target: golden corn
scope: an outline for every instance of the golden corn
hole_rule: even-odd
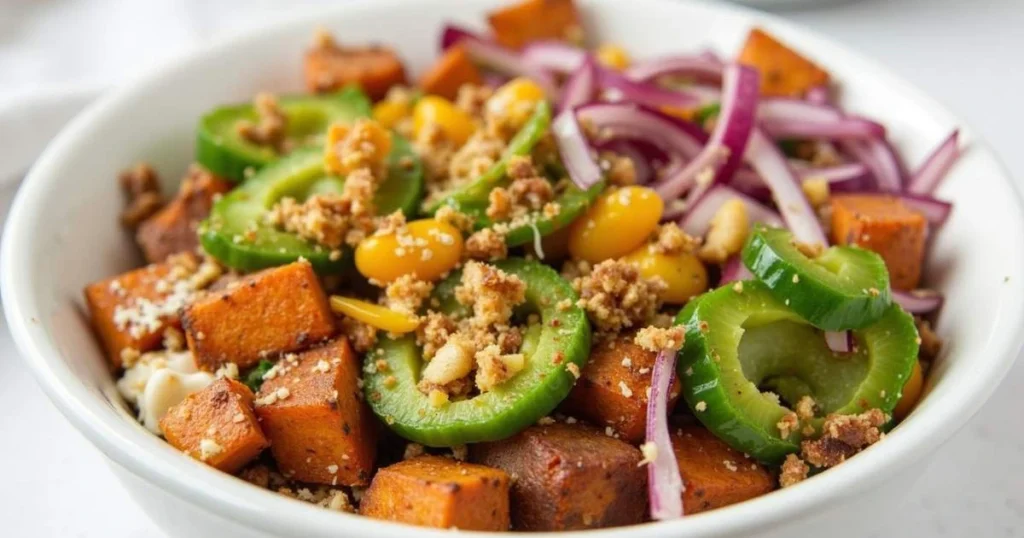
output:
[[[646,245],[627,255],[623,260],[634,265],[645,278],[659,278],[667,284],[667,289],[663,295],[663,300],[669,304],[684,304],[692,298],[706,291],[708,287],[708,276],[704,264],[692,253],[683,253],[671,255],[654,252]]]
[[[536,83],[526,78],[516,78],[499,87],[488,100],[486,106],[486,112],[491,117],[503,117],[509,125],[516,127],[523,125],[532,114],[537,104],[545,99],[544,90]]]
[[[607,67],[617,70],[623,70],[630,66],[631,61],[628,54],[622,46],[610,43],[600,45],[595,52],[598,62]]]
[[[388,332],[401,334],[410,332],[416,329],[419,323],[416,317],[395,311],[380,305],[352,298],[339,296],[331,296],[330,303],[332,310],[336,313],[345,315],[371,326]]]
[[[585,215],[572,224],[569,234],[569,252],[575,257],[593,263],[598,263],[607,259],[623,257],[647,242],[649,236],[656,230],[664,208],[663,202],[656,192],[649,188],[637,186],[630,186],[607,192],[597,199]]]
[[[445,138],[455,144],[460,146],[466,142],[476,129],[476,124],[472,117],[449,101],[441,97],[430,95],[419,99],[413,110],[413,125],[414,133],[417,138],[421,137],[427,127],[432,125],[439,129]]]
[[[410,274],[421,280],[433,281],[452,270],[460,260],[463,248],[463,239],[459,230],[450,224],[432,219],[423,219],[411,222],[397,232],[386,235],[372,236],[365,239],[357,246],[355,253],[355,264],[359,272],[366,277],[384,283],[392,282],[402,276]]]
[[[411,106],[407,100],[386,99],[377,103],[373,109],[373,118],[384,127],[393,128],[402,120],[411,114]]]

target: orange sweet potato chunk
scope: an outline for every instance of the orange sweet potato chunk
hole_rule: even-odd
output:
[[[578,424],[556,424],[533,426],[508,439],[472,445],[469,452],[473,462],[501,469],[515,477],[510,493],[513,529],[521,531],[560,531],[621,526],[641,523],[647,515],[647,470],[639,465],[642,455],[638,449],[595,428]]]
[[[224,291],[211,293],[187,306],[182,317],[189,349],[194,353],[198,367],[214,372],[225,363],[233,362],[243,369],[253,365],[262,358],[299,350],[332,337],[335,331],[334,319],[325,294],[310,264],[303,262],[296,263],[264,270],[244,277],[235,285]]]
[[[453,100],[456,98],[460,87],[466,84],[480,85],[483,81],[482,76],[479,70],[471,60],[463,47],[459,46],[453,46],[448,49],[426,73],[420,79],[419,86],[425,93],[437,95]]]
[[[509,475],[500,470],[437,456],[422,456],[394,464],[378,471],[360,504],[360,514],[371,517],[436,528],[484,531],[504,531],[509,529]]]
[[[299,481],[335,485],[367,485],[373,468],[376,450],[376,424],[368,407],[362,400],[359,385],[360,361],[344,338],[340,338],[297,355],[287,355],[280,360],[261,386],[256,402],[256,412],[271,443],[271,450],[280,470],[287,476]]]
[[[562,411],[572,416],[585,419],[602,427],[610,426],[625,440],[635,443],[643,442],[645,435],[647,392],[651,384],[651,371],[657,355],[635,344],[631,334],[600,342],[592,348],[591,355],[583,369],[579,380],[562,406]],[[680,391],[679,381],[675,380],[670,390],[669,409],[673,407]]]
[[[775,480],[767,469],[732,448],[701,426],[689,426],[672,432],[671,439],[685,487],[683,495],[684,513],[691,514],[714,509],[744,501],[767,493],[775,489]]]
[[[834,244],[854,245],[877,252],[884,260],[889,271],[893,289],[908,290],[916,288],[920,282],[928,233],[927,220],[923,215],[907,207],[897,198],[881,194],[845,194],[832,196],[832,226],[831,233]]]
[[[268,444],[253,411],[253,394],[246,385],[227,378],[217,380],[202,390],[192,394],[171,409],[160,421],[160,426],[168,443],[190,456],[222,471],[234,474],[257,457]]]
[[[307,87],[311,92],[322,93],[334,91],[349,85],[356,85],[362,88],[372,100],[382,99],[393,85],[406,84],[406,72],[402,61],[392,49],[381,46],[355,47],[342,47],[328,39],[307,51],[304,60],[304,77]]]
[[[208,216],[216,196],[230,190],[232,184],[197,167],[192,169],[183,181],[175,198],[154,215],[146,220],[139,226],[136,236],[136,241],[140,246],[147,261],[151,263],[162,261],[170,255],[183,251],[194,252],[199,245],[197,233],[198,224]]]
[[[523,0],[522,2],[499,9],[488,14],[488,21],[498,42],[504,46],[517,49],[532,41],[543,40],[565,40],[575,43],[581,43],[583,36],[578,13],[574,0]]]
[[[765,95],[801,97],[812,87],[828,85],[829,74],[812,62],[788,47],[761,29],[755,27],[750,32],[739,57],[739,62],[758,69],[761,74],[761,93]]]
[[[122,354],[128,351],[146,352],[161,348],[163,332],[168,327],[181,328],[179,308],[184,298],[173,285],[175,268],[183,264],[194,266],[198,261],[194,255],[188,253],[166,262],[154,264],[91,284],[85,288],[84,294],[93,325],[106,351],[112,368],[116,370],[122,367]]]

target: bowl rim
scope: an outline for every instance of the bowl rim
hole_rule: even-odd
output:
[[[32,214],[44,203],[45,186],[58,180],[52,171],[70,149],[81,144],[94,123],[117,110],[120,101],[162,79],[186,71],[194,61],[255,42],[265,33],[300,25],[312,27],[317,20],[330,20],[361,11],[380,12],[406,4],[403,0],[358,0],[335,6],[306,10],[217,40],[163,62],[104,96],[81,113],[50,143],[26,177],[11,207],[0,251],[0,281],[6,318],[18,350],[39,384],[63,415],[113,462],[199,509],[270,533],[326,535],[340,530],[398,536],[413,529],[424,536],[449,536],[448,531],[423,528],[342,513],[334,513],[257,488],[182,456],[157,438],[125,420],[100,411],[109,404],[91,394],[65,365],[57,348],[46,341],[46,333],[38,323],[38,300],[29,293],[30,263],[15,254],[24,251],[34,232],[30,226]],[[978,373],[970,382],[957,385],[945,398],[892,432],[890,441],[876,445],[841,466],[800,485],[728,507],[672,521],[587,531],[587,536],[622,535],[652,537],[670,533],[680,536],[738,533],[771,526],[881,484],[885,477],[941,445],[985,403],[1024,345],[1024,333],[1016,330],[1024,324],[1024,279],[1014,278],[1006,289],[993,323],[998,330],[988,344],[990,360],[978,364]],[[901,93],[912,96],[932,117],[956,118],[932,98],[879,64],[813,31],[746,7],[699,2],[690,7],[739,15],[798,36],[803,41],[821,47],[821,57],[858,62]],[[1000,178],[992,178],[1013,193],[1016,214],[1007,216],[1019,236],[1024,236],[1024,199],[1002,163],[975,130],[971,150],[994,164]],[[679,3],[672,0],[634,0],[634,3],[664,7]],[[477,0],[416,0],[447,5],[481,1]],[[1017,253],[1015,265],[1024,269],[1024,253]],[[598,6],[615,0],[589,0],[584,4]],[[461,530],[462,535],[484,534]],[[558,532],[559,537],[576,533]]]

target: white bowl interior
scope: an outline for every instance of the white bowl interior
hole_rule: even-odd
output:
[[[110,96],[84,114],[51,145],[29,177],[13,208],[3,249],[4,302],[14,335],[42,383],[64,412],[112,458],[181,495],[198,494],[247,516],[279,510],[302,515],[310,533],[332,529],[403,529],[323,513],[251,488],[187,460],[134,423],[116,395],[106,365],[82,312],[81,290],[86,284],[127,270],[139,263],[131,238],[120,228],[117,218],[122,202],[115,179],[118,171],[139,160],[151,161],[172,189],[191,160],[196,118],[214,105],[247,100],[258,90],[299,91],[301,54],[316,24],[324,24],[346,42],[380,42],[396,46],[411,67],[422,69],[435,55],[441,23],[452,19],[478,28],[491,3],[480,0],[425,0],[396,8],[393,2],[359,3],[320,17],[286,24],[212,47],[209,51],[169,66]],[[839,468],[792,490],[674,524],[678,533],[745,526],[800,510],[821,499],[855,493],[882,479],[871,476],[902,459],[917,458],[948,437],[983,402],[1017,353],[1024,291],[1024,255],[1019,248],[1006,246],[1007,240],[1024,238],[1019,198],[988,148],[967,131],[963,139],[970,147],[938,193],[956,204],[951,218],[933,245],[928,283],[942,289],[948,300],[937,327],[947,344],[929,379],[927,398],[891,439]],[[695,4],[657,1],[625,2],[587,1],[587,27],[599,40],[623,43],[636,58],[711,47],[726,56],[734,54],[755,18],[828,68],[842,87],[843,106],[884,122],[909,165],[915,164],[958,123],[928,98],[864,60],[813,35],[752,12]],[[281,522],[263,521],[269,530]],[[196,482],[190,489],[179,476]]]

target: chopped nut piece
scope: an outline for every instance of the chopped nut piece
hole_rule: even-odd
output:
[[[700,246],[701,240],[687,234],[675,223],[670,222],[659,227],[650,248],[652,252],[660,254],[671,255],[677,255],[686,252],[692,252]]]
[[[681,348],[685,340],[685,327],[681,326],[675,326],[668,328],[660,328],[652,326],[648,326],[640,330],[635,338],[635,343],[648,350],[656,353],[667,350],[677,350]]]
[[[730,256],[739,252],[742,248],[748,234],[750,225],[746,207],[739,199],[730,199],[721,206],[711,220],[711,226],[704,244],[698,251],[698,255],[702,261],[709,263],[724,263]]]
[[[816,467],[829,468],[841,463],[861,450],[880,440],[883,434],[879,428],[888,421],[888,417],[878,409],[872,409],[859,415],[828,415],[822,427],[822,436],[815,440],[806,440],[801,443],[801,454],[804,460]]]
[[[931,360],[937,358],[942,348],[942,341],[933,330],[929,321],[919,318],[915,318],[915,324],[917,328],[920,340],[920,354],[923,358]]]
[[[157,174],[148,163],[140,163],[129,169],[124,171],[119,175],[118,180],[127,200],[127,204],[121,215],[122,223],[129,228],[135,228],[143,221],[157,212],[162,206],[164,202]]]
[[[464,254],[466,258],[484,261],[497,261],[508,257],[508,251],[504,236],[496,231],[494,228],[485,228],[474,233],[466,240]]]

